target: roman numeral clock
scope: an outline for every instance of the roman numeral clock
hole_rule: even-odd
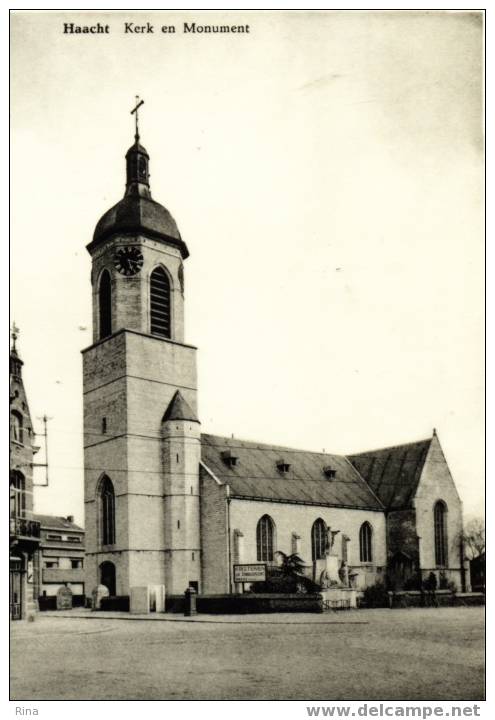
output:
[[[118,272],[125,276],[132,276],[137,274],[141,270],[143,263],[143,256],[139,248],[132,246],[125,246],[117,250],[114,259],[114,265]]]

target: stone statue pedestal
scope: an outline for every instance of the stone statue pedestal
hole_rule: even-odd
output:
[[[337,587],[333,587],[331,588],[323,589],[320,591],[323,598],[325,609],[336,610],[355,609],[357,606],[357,591],[351,588]]]

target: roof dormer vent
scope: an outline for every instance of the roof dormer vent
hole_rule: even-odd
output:
[[[326,477],[330,479],[334,479],[336,476],[337,471],[333,468],[330,466],[326,466],[322,469]]]
[[[232,467],[236,466],[238,461],[238,457],[229,449],[222,452],[221,455],[223,461],[228,467]]]
[[[277,468],[280,472],[285,474],[289,472],[291,466],[290,465],[285,458],[282,458],[277,461]]]

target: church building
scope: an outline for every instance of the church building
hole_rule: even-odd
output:
[[[436,433],[423,441],[347,456],[305,451],[203,433],[199,417],[195,347],[184,342],[184,265],[190,253],[170,212],[150,196],[149,155],[141,144],[136,123],[135,142],[126,153],[126,187],[124,197],[101,217],[87,248],[92,260],[93,342],[83,353],[84,435],[86,546],[85,579],[87,592],[102,584],[112,596],[130,595],[145,590],[155,609],[163,609],[166,596],[181,594],[189,587],[206,594],[242,592],[242,586],[235,582],[234,565],[277,563],[277,551],[297,554],[303,559],[308,577],[319,583],[329,550],[346,569],[357,590],[386,579],[401,588],[412,576],[435,574],[439,583],[453,582],[460,591],[469,585],[461,540],[462,505]]]

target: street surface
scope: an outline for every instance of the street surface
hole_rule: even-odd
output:
[[[78,612],[84,617],[39,614],[34,623],[14,622],[11,627],[11,700],[105,699],[174,700],[188,699],[375,700],[482,700],[484,696],[484,607],[372,610],[311,614],[183,617],[155,616],[152,621],[109,618],[102,613]]]

